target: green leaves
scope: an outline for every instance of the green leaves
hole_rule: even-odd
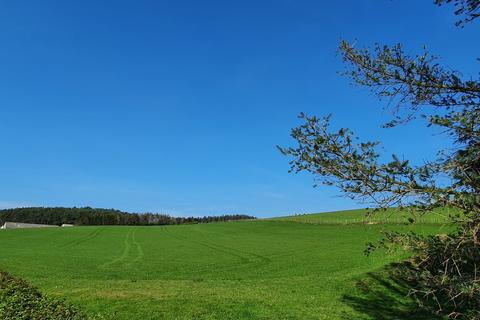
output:
[[[315,177],[316,182],[337,187],[348,197],[374,203],[378,207],[388,207],[394,205],[410,206],[420,198],[438,197],[445,192],[442,188],[435,188],[436,192],[432,195],[432,182],[437,174],[444,169],[430,164],[419,167],[412,167],[408,161],[392,154],[392,161],[385,163],[379,162],[379,154],[377,150],[379,143],[374,141],[360,141],[351,130],[344,128],[337,130],[330,129],[330,116],[321,119],[303,115],[304,124],[292,130],[291,136],[297,141],[297,147],[279,148],[282,153],[293,158],[290,163],[292,172],[306,171],[312,173]]]
[[[296,147],[279,148],[283,154],[290,157],[291,172],[307,171],[314,175],[315,182],[337,187],[344,196],[373,204],[376,210],[395,206],[416,214],[421,214],[439,207],[452,207],[460,210],[463,214],[451,217],[451,221],[457,226],[457,231],[451,234],[426,237],[415,234],[386,233],[384,241],[376,244],[370,244],[366,250],[367,254],[379,247],[401,247],[414,252],[411,262],[416,271],[408,275],[414,282],[413,293],[422,304],[431,306],[433,300],[438,308],[434,312],[454,318],[480,319],[480,119],[480,80],[462,78],[460,73],[440,65],[437,58],[425,50],[417,55],[407,55],[400,44],[392,46],[381,46],[377,44],[371,49],[358,49],[344,40],[340,45],[340,52],[347,67],[345,73],[355,84],[369,88],[380,100],[388,99],[387,108],[393,109],[395,117],[383,127],[390,128],[419,118],[423,119],[428,127],[439,127],[451,143],[451,147],[438,151],[438,158],[416,166],[394,154],[389,161],[382,161],[378,149],[379,143],[374,141],[360,141],[349,128],[331,128],[331,116],[320,118],[300,114],[303,124],[292,130],[291,135],[296,142]],[[472,13],[480,7],[479,1],[453,1],[460,6],[457,14]]]
[[[76,307],[67,304],[62,301],[45,296],[36,289],[23,280],[16,278],[5,272],[0,272],[0,318],[6,320],[43,320],[41,319],[62,320],[66,319],[73,320],[84,320],[93,319]]]
[[[455,15],[464,16],[463,19],[456,22],[456,25],[463,27],[467,23],[472,21],[480,16],[480,0],[435,0],[435,4],[439,5],[452,3],[456,6]]]

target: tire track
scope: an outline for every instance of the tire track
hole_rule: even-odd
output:
[[[135,236],[136,232],[139,229],[134,229],[134,230],[131,236],[131,241],[136,251],[136,258],[132,261],[127,264],[127,266],[132,266],[130,265],[134,264],[143,259],[144,255],[143,249],[140,243],[136,240]]]
[[[127,257],[130,251],[131,246],[129,241],[130,235],[133,229],[129,229],[126,234],[124,241],[124,249],[121,255],[118,257],[110,261],[99,266],[101,269],[106,268],[112,265],[122,261]]]
[[[253,259],[259,260],[263,262],[268,263],[272,262],[272,261],[269,257],[255,253],[248,251],[243,250],[234,248],[229,246],[222,245],[217,243],[213,243],[209,241],[203,241],[203,242],[216,247],[219,248],[229,251],[236,252],[236,253],[253,257]]]
[[[142,259],[144,255],[143,249],[140,243],[135,239],[135,234],[138,229],[134,228],[130,228],[127,232],[124,241],[124,248],[121,254],[116,258],[99,266],[100,269],[105,269],[113,265],[118,264],[123,264],[126,268],[131,266]],[[135,257],[132,257],[132,251],[135,251]]]
[[[179,240],[197,244],[215,251],[220,252],[239,258],[244,264],[248,263],[252,263],[263,264],[269,263],[272,261],[270,258],[254,253],[237,249],[227,246],[216,244],[206,241],[195,240],[191,240],[187,238],[171,234],[168,230],[167,232],[168,235]]]
[[[105,229],[102,228],[98,228],[85,235],[73,240],[71,240],[57,247],[61,249],[73,247],[95,238]]]
[[[214,244],[218,247],[224,248],[230,250],[244,254],[251,256],[260,260],[267,263],[273,262],[272,261],[269,257],[258,254],[251,252],[238,249],[218,244]]]
[[[197,245],[199,245],[218,252],[225,253],[228,255],[230,255],[240,259],[243,263],[251,263],[250,259],[247,258],[243,256],[220,249],[208,244],[206,244],[200,241],[191,240],[177,235],[172,234],[170,231],[165,230],[167,235],[171,237],[172,238],[185,242],[191,243]]]

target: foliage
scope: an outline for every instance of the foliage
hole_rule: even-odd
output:
[[[438,152],[438,158],[417,166],[394,154],[389,161],[382,161],[378,141],[360,141],[349,128],[332,129],[330,116],[322,118],[312,117],[301,114],[304,124],[292,130],[292,136],[298,143],[297,147],[279,148],[283,154],[293,157],[290,170],[294,172],[306,171],[313,174],[318,182],[339,188],[345,195],[351,198],[372,203],[376,212],[394,206],[420,215],[442,207],[456,208],[461,213],[451,217],[457,227],[456,231],[444,236],[423,236],[413,233],[387,233],[381,246],[401,245],[415,253],[411,261],[416,271],[407,275],[416,277],[417,285],[412,290],[417,299],[425,305],[432,300],[436,302],[436,312],[455,318],[480,319],[480,104],[480,79],[464,79],[461,73],[439,65],[437,57],[425,50],[417,55],[407,55],[401,44],[390,46],[375,45],[373,49],[359,49],[344,40],[339,49],[347,68],[346,75],[358,85],[368,87],[379,99],[388,99],[388,108],[393,110],[395,117],[383,127],[390,128],[418,119],[425,120],[427,127],[438,127],[451,140],[452,147]],[[457,14],[470,14],[470,21],[478,17],[479,1],[455,1],[461,6]],[[371,244],[367,252],[379,246]]]
[[[91,318],[78,308],[70,305],[60,300],[54,299],[44,295],[25,281],[15,277],[5,272],[0,272],[0,318],[6,320],[42,320],[46,319],[55,320],[63,320],[67,319],[72,320],[86,320]]]
[[[7,221],[14,222],[32,223],[58,225],[64,224],[87,225],[166,225],[196,223],[203,223],[249,219],[256,219],[252,216],[235,214],[230,215],[195,217],[173,217],[165,214],[143,213],[145,214],[129,213],[111,209],[85,208],[41,207],[29,207],[25,208],[20,208],[0,210],[0,225]]]
[[[458,26],[462,26],[467,23],[479,17],[480,17],[480,0],[435,0],[436,5],[441,5],[447,3],[452,3],[456,6],[455,15],[462,15],[466,17],[462,20],[459,21],[455,24]]]

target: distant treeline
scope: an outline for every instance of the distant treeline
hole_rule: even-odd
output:
[[[128,213],[113,209],[102,209],[86,207],[82,208],[48,207],[30,207],[26,208],[20,208],[0,210],[0,225],[7,221],[14,222],[59,225],[63,224],[86,225],[165,225],[188,224],[205,223],[227,221],[250,219],[255,219],[255,217],[246,215],[232,214],[217,216],[193,217],[173,217],[165,214],[147,213]]]

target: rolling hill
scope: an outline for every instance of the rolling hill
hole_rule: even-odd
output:
[[[385,304],[365,295],[364,285],[369,287],[368,293],[377,292],[389,301],[390,307],[415,319],[420,319],[421,315],[411,311],[412,303],[398,288],[377,276],[388,264],[404,259],[408,255],[402,251],[391,255],[379,252],[367,258],[363,253],[367,242],[379,239],[382,230],[408,230],[412,228],[421,233],[445,232],[448,227],[434,219],[413,226],[400,223],[378,224],[342,223],[350,219],[361,219],[361,211],[342,212],[262,220],[189,225],[159,226],[90,226],[61,229],[9,230],[0,232],[1,253],[0,258],[0,269],[26,279],[49,295],[80,306],[91,314],[101,313],[114,319],[371,319]],[[367,299],[374,306],[370,311],[362,308],[362,299]]]

